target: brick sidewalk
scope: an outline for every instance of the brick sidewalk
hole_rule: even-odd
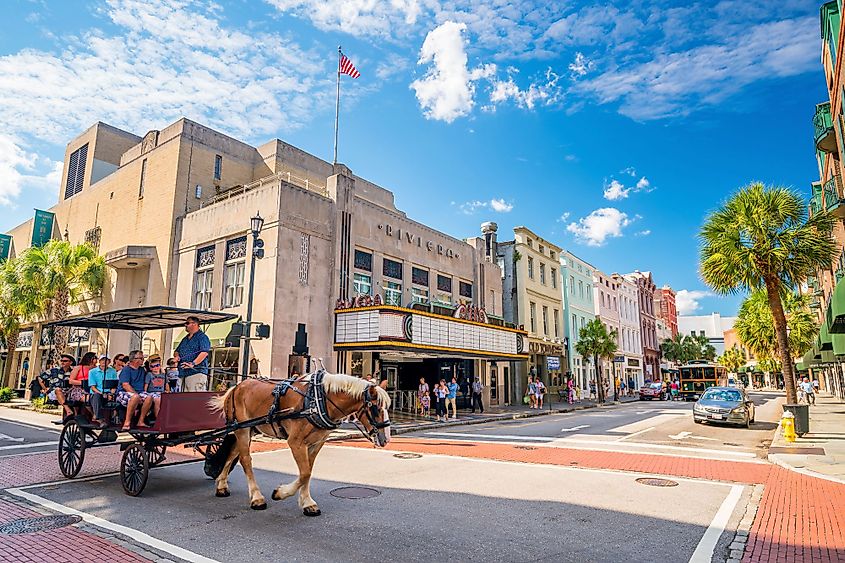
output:
[[[683,457],[583,450],[569,448],[395,438],[386,449],[393,450],[517,462],[637,472],[751,484],[763,484],[764,492],[745,549],[743,562],[787,561],[820,563],[845,561],[845,485],[796,473],[774,465],[746,462],[711,460]],[[331,447],[372,447],[369,443],[362,441],[331,444]]]

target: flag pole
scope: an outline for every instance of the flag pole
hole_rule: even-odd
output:
[[[338,60],[337,71],[336,94],[336,113],[335,118],[334,141],[334,147],[333,164],[337,164],[338,144],[338,133],[339,111],[340,81],[340,61],[342,53],[341,52],[341,46],[338,46]]]

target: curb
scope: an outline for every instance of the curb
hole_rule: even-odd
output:
[[[824,474],[808,469],[796,467],[779,458],[779,456],[788,454],[773,454],[767,453],[767,461],[787,470],[810,477],[822,479],[836,483],[845,485],[845,479]],[[782,447],[787,447],[791,444],[780,438],[781,434],[780,422],[774,432],[772,441],[769,448],[773,446]]]

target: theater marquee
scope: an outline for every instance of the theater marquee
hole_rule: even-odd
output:
[[[392,306],[378,306],[353,309],[336,309],[335,350],[400,350],[446,354],[453,357],[474,357],[504,360],[528,360],[528,355],[525,346],[527,332],[520,330]]]

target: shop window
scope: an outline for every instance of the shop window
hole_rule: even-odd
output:
[[[401,280],[402,280],[403,276],[403,264],[399,262],[385,258],[383,260],[383,276]]]
[[[427,288],[429,285],[429,271],[425,270],[414,267],[412,267],[412,283],[418,285],[423,286]]]
[[[370,275],[355,273],[353,283],[354,290],[357,295],[371,295],[372,287],[372,281]]]
[[[459,284],[459,292],[460,296],[470,299],[472,299],[473,289],[472,284],[461,281]]]
[[[539,266],[540,282],[542,285],[546,285],[546,271],[545,264],[541,263],[540,264]]]
[[[372,273],[372,254],[367,252],[355,249],[354,258],[354,267],[357,269],[364,270]]]
[[[428,303],[429,299],[429,293],[428,289],[418,288],[420,287],[411,287],[412,297],[413,303]]]
[[[528,275],[530,279],[534,279],[534,262],[532,257],[528,257],[527,262],[528,271]]]
[[[386,281],[384,288],[384,302],[388,305],[401,306],[402,288],[402,284],[394,282]]]
[[[437,279],[437,287],[438,291],[443,292],[450,294],[452,293],[452,278],[438,274]]]

